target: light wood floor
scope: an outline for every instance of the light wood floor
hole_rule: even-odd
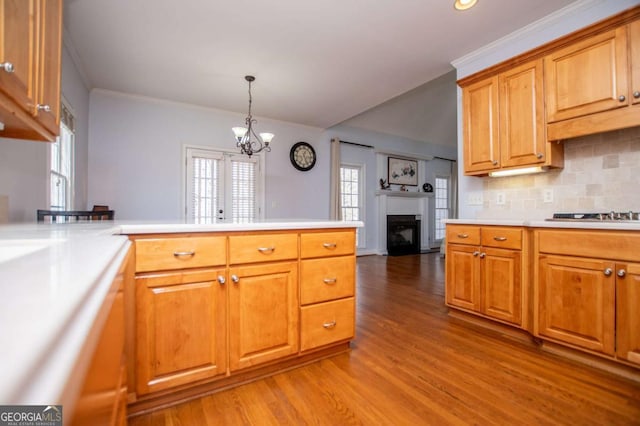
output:
[[[640,425],[640,384],[544,353],[532,345],[472,326],[448,316],[444,301],[444,259],[438,254],[395,257],[370,256],[358,258],[357,333],[351,352],[230,390],[221,392],[154,413],[129,419],[132,426],[153,425],[370,425],[444,425],[448,424],[511,425]]]

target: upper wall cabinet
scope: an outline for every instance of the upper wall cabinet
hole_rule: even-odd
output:
[[[621,27],[568,46],[545,57],[547,117],[549,123],[622,107],[629,104],[627,53],[627,34],[626,27]]]
[[[548,136],[548,140],[558,140],[631,127],[640,126],[640,54],[640,21],[636,20],[576,42],[551,53],[545,57],[545,66]]]
[[[469,175],[482,175],[500,169],[508,169],[529,166],[545,166],[562,167],[562,147],[547,144],[545,134],[543,77],[543,60],[536,60],[515,67],[499,74],[463,87],[463,112],[465,173]]]
[[[54,141],[59,132],[59,119],[61,58],[62,0],[0,0],[0,121],[4,126],[4,130],[0,130],[0,136],[33,140]]]

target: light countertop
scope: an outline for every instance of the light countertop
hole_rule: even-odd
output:
[[[535,228],[554,228],[573,229],[596,230],[612,230],[635,231],[640,231],[640,221],[571,221],[553,220],[549,221],[545,220],[539,220],[487,219],[447,219],[443,221],[448,224],[461,224],[476,225],[499,226],[517,226]]]
[[[127,234],[178,233],[339,228],[363,227],[363,222],[294,220],[245,223],[221,223],[209,225],[174,223],[111,222],[5,225],[0,226],[0,340],[0,404],[49,404],[64,403],[60,398],[98,313],[130,245]]]

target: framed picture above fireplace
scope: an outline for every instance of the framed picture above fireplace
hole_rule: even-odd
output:
[[[388,180],[389,184],[396,184],[414,186],[418,186],[418,176],[417,172],[418,164],[417,160],[412,160],[390,157],[388,157]]]

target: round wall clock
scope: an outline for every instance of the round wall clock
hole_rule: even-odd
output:
[[[291,147],[290,154],[290,159],[293,166],[297,169],[301,171],[307,171],[311,170],[314,166],[316,162],[316,154],[314,149],[309,143],[305,142],[297,142]]]

